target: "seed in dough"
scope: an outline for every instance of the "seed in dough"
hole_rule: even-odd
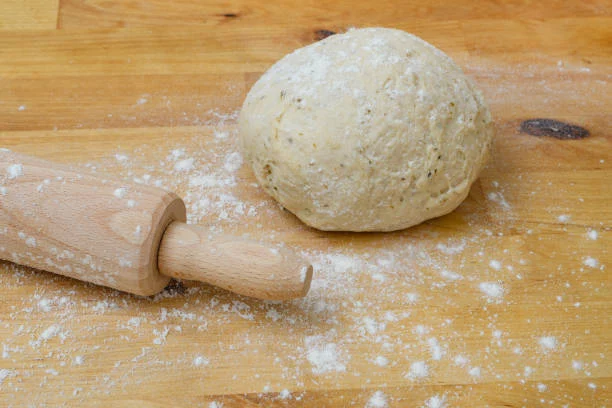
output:
[[[482,95],[454,62],[444,53],[418,37],[399,30],[383,28],[366,28],[335,35],[295,51],[274,64],[254,85],[247,96],[239,120],[240,137],[244,155],[263,188],[281,204],[308,225],[322,230],[339,231],[389,231],[402,229],[451,212],[464,200],[487,159],[493,138],[492,118]]]

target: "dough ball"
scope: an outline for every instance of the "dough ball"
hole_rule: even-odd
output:
[[[322,230],[341,231],[389,231],[402,229],[450,212],[462,202],[486,161],[493,137],[491,116],[480,92],[447,55],[421,39],[403,31],[383,28],[366,28],[332,36],[289,54],[272,66],[254,85],[247,96],[239,119],[240,135],[243,152],[263,188],[281,204],[308,225]]]

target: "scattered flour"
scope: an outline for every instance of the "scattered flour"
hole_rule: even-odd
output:
[[[40,300],[39,299],[38,305],[39,309],[44,312],[49,312],[51,309],[51,304],[52,302],[48,299],[44,298]]]
[[[21,176],[23,176],[24,172],[23,167],[21,164],[12,164],[7,167],[7,177],[10,181],[10,179],[15,179]]]
[[[561,223],[567,223],[571,220],[571,216],[567,215],[561,215],[556,219]]]
[[[423,408],[446,408],[446,397],[444,396],[434,395],[425,401]]]
[[[386,408],[388,407],[387,398],[385,394],[381,391],[376,391],[370,398],[366,404],[366,408]]]
[[[484,293],[490,301],[497,301],[501,299],[504,295],[504,288],[500,284],[492,282],[481,282],[479,286],[480,291]]]
[[[413,380],[422,379],[429,375],[429,368],[427,364],[423,361],[416,361],[411,364],[408,372],[405,377]]]
[[[275,322],[282,318],[283,317],[276,309],[272,308],[271,308],[267,311],[266,316],[266,318],[270,319]]]
[[[448,280],[453,281],[459,280],[463,278],[461,274],[459,274],[445,269],[440,272],[440,276]]]
[[[128,155],[119,153],[116,153],[114,156],[117,161],[121,163],[128,163],[128,162],[130,158]]]
[[[552,336],[544,336],[539,338],[538,342],[544,352],[548,352],[553,351],[557,348],[558,344],[556,337]]]
[[[453,360],[454,364],[460,367],[462,367],[466,365],[469,361],[470,360],[466,357],[462,355],[457,355]]]
[[[204,366],[209,364],[209,360],[206,358],[202,356],[198,355],[193,360],[193,366],[197,367]]]
[[[431,328],[427,326],[422,325],[418,325],[413,328],[413,332],[418,335],[421,336],[426,334],[430,332],[431,330]]]
[[[490,192],[487,194],[487,198],[501,206],[502,208],[507,210],[511,208],[511,206],[507,201],[501,192]]]
[[[37,246],[37,243],[35,238],[33,237],[27,237],[25,241],[26,246],[33,248]]]
[[[338,346],[336,343],[328,342],[322,335],[316,335],[314,336],[307,336],[304,341],[306,348],[307,358],[312,366],[312,372],[315,374],[324,374],[330,372],[342,372],[346,371],[346,366]]]
[[[468,374],[473,377],[479,378],[481,375],[481,368],[479,367],[473,367],[469,369]]]
[[[0,369],[0,385],[2,385],[3,381],[8,378],[16,375],[15,371],[8,369]]]
[[[54,324],[45,329],[40,335],[39,340],[44,341],[50,340],[51,339],[59,334],[61,330],[61,326]]]
[[[156,345],[160,345],[165,343],[166,341],[167,336],[170,330],[168,327],[164,327],[164,329],[162,330],[153,329],[153,333],[155,336],[154,340],[153,338],[153,343]]]
[[[596,259],[592,257],[589,256],[584,259],[583,264],[588,267],[593,268],[597,268],[599,265],[599,261]]]
[[[432,359],[437,361],[441,359],[444,354],[444,353],[437,339],[435,338],[429,338],[427,342],[429,346],[432,358]]]
[[[368,334],[373,335],[385,330],[386,326],[385,322],[378,322],[370,317],[363,317],[363,324],[360,328],[360,332],[363,334]]]
[[[436,249],[443,253],[447,255],[454,255],[462,253],[465,249],[467,244],[464,240],[460,244],[454,245],[448,245],[443,243],[439,243],[436,245]]]
[[[584,367],[584,363],[581,361],[573,360],[572,363],[572,368],[577,371],[582,370]]]
[[[188,159],[181,160],[177,162],[174,166],[174,170],[180,172],[186,172],[190,171],[194,169],[194,159],[192,158],[186,158]]]
[[[169,156],[168,156],[170,160],[176,160],[184,156],[185,154],[185,150],[184,148],[180,148],[178,149],[174,149],[171,151]]]
[[[232,173],[236,172],[242,165],[243,161],[241,154],[238,152],[234,152],[227,155],[224,162],[224,168],[227,172]]]
[[[127,188],[123,187],[119,188],[118,187],[115,191],[114,189],[113,195],[117,198],[122,199],[126,197],[128,191]]]
[[[217,139],[222,139],[220,140],[227,139],[229,136],[229,132],[225,131],[214,130],[214,137]]]
[[[374,364],[380,367],[387,367],[389,363],[389,361],[386,357],[382,356],[377,356],[374,360]]]
[[[279,396],[278,397],[283,400],[286,400],[291,398],[292,396],[291,392],[287,389],[283,389],[279,394]]]

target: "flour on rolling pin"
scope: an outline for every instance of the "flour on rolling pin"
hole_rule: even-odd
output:
[[[176,199],[170,195],[166,197],[160,196],[153,189],[144,188],[132,193],[130,197],[141,202],[138,208],[129,209],[125,195],[118,196],[115,192],[125,190],[120,181],[99,180],[61,167],[50,169],[44,161],[5,152],[0,152],[0,162],[6,166],[5,189],[7,190],[0,214],[0,225],[8,226],[7,239],[12,236],[18,239],[6,240],[8,259],[44,270],[54,270],[71,277],[126,290],[131,286],[137,287],[148,279],[146,274],[133,281],[130,271],[145,267],[151,261],[149,254],[156,248],[155,236],[151,236],[151,225],[157,222],[166,223],[181,217],[180,205],[176,204],[175,214],[168,217],[160,203],[168,203]],[[143,292],[160,290],[170,281],[166,276],[146,282],[152,287],[142,287]],[[21,250],[20,241],[26,245],[29,250]],[[147,274],[157,274],[153,267]],[[142,253],[136,247],[147,248]]]
[[[275,300],[289,299],[307,294],[313,269],[287,248],[280,249],[239,237],[224,236],[213,240],[204,229],[184,224],[186,217],[184,204],[175,194],[147,185],[108,180],[85,173],[77,173],[66,167],[4,150],[0,155],[0,167],[6,168],[7,193],[0,204],[0,225],[6,230],[1,257],[13,262],[87,281],[140,295],[154,295],[166,286],[172,277],[203,281],[246,295]]]

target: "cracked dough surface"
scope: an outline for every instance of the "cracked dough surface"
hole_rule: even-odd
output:
[[[389,231],[402,229],[450,212],[464,200],[487,159],[493,136],[491,116],[480,92],[447,55],[421,39],[403,31],[383,28],[368,28],[335,35],[295,51],[274,64],[254,85],[247,96],[239,120],[240,135],[243,152],[263,188],[287,209],[308,225],[323,230],[354,231]]]

